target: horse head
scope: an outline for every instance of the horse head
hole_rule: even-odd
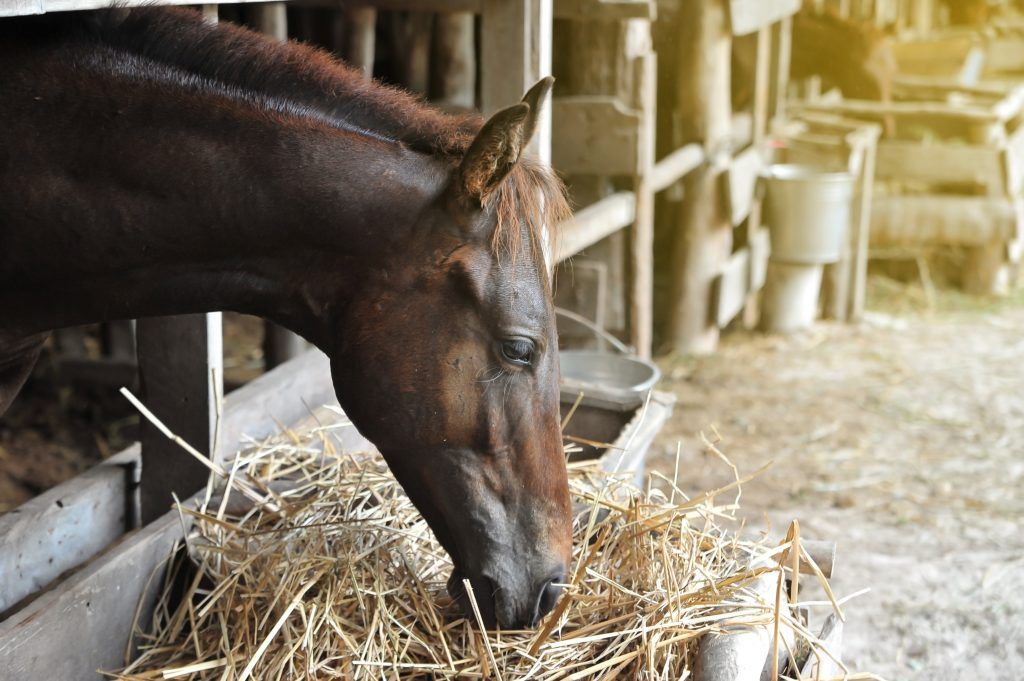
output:
[[[571,551],[571,512],[559,419],[559,372],[546,231],[567,210],[561,185],[550,171],[523,154],[553,80],[544,79],[520,103],[496,113],[482,127],[462,156],[446,164],[441,189],[420,213],[410,242],[367,277],[359,300],[348,303],[339,324],[331,362],[336,391],[353,422],[377,446],[455,564],[448,590],[467,607],[461,579],[469,579],[486,624],[513,628],[532,625],[553,606],[566,577]]]

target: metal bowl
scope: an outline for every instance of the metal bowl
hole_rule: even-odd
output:
[[[583,350],[562,350],[560,354],[560,359],[563,391],[581,391],[586,393],[588,388],[597,390],[602,393],[633,399],[638,403],[661,377],[661,372],[654,363],[635,356]]]

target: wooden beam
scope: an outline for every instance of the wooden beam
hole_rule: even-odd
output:
[[[703,147],[698,144],[688,144],[668,154],[654,165],[649,174],[649,181],[651,188],[655,193],[665,190],[702,165],[706,159]]]
[[[621,21],[632,19],[644,19],[652,22],[656,17],[657,11],[657,3],[650,0],[557,0],[554,4],[554,17],[580,20]]]
[[[654,191],[651,185],[650,178],[655,152],[656,56],[653,51],[638,58],[638,87],[641,118],[638,130],[637,169],[634,177],[635,215],[630,244],[631,281],[630,302],[630,337],[634,350],[640,357],[649,358],[653,350],[654,310]]]
[[[204,453],[216,459],[219,454],[216,438],[217,402],[222,391],[223,370],[222,317],[220,313],[140,319],[137,325],[139,374],[143,402],[176,434]],[[143,523],[148,522],[164,514],[172,502],[171,492],[182,498],[190,496],[206,482],[208,470],[198,462],[180,458],[178,446],[144,420],[140,428],[143,463],[141,490]]]
[[[732,252],[732,227],[729,217],[723,210],[721,173],[725,165],[722,150],[727,149],[731,123],[730,79],[731,43],[725,0],[691,0],[681,4],[678,14],[677,103],[684,142],[699,142],[707,149],[720,156],[686,177],[673,254],[669,320],[667,334],[672,349],[680,353],[710,352],[717,346],[719,330],[711,310],[713,283]]]
[[[642,111],[627,107],[618,96],[610,95],[576,95],[555,98],[552,103],[552,125],[559,133],[553,141],[552,154],[553,164],[560,172],[569,174],[618,175],[633,175],[639,172],[638,164],[641,128],[644,123]]]
[[[10,512],[0,516],[0,544],[6,548],[0,554],[0,612],[7,610],[17,602],[45,587],[67,570],[74,568],[91,558],[133,527],[135,512],[128,503],[141,462],[140,447],[136,444],[83,473],[41,494]]]
[[[573,219],[559,228],[557,259],[560,262],[582,251],[589,246],[633,223],[636,216],[636,199],[633,192],[617,192],[576,212]]]
[[[730,22],[733,36],[741,36],[751,34],[791,16],[800,9],[801,0],[730,0]]]
[[[335,20],[342,23],[340,30],[343,35],[344,54],[346,62],[361,70],[364,79],[368,80],[372,79],[375,62],[376,41],[377,9],[370,7],[350,7],[337,13]]]

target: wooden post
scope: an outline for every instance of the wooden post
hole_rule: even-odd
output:
[[[771,110],[774,118],[781,121],[785,118],[785,109],[791,62],[792,34],[792,17],[786,17],[777,24],[775,29],[773,72],[774,70],[775,85],[772,92]]]
[[[649,52],[638,59],[638,97],[642,119],[639,129],[637,174],[634,178],[633,187],[636,198],[636,215],[632,231],[631,256],[630,336],[635,351],[640,357],[649,358],[652,353],[653,338],[654,246],[654,191],[650,184],[650,174],[654,163],[655,145],[655,120],[657,68],[655,52]]]
[[[394,12],[389,14],[394,44],[399,47],[397,58],[402,86],[414,92],[425,95],[429,92],[430,53],[432,30],[434,15],[426,12],[412,11],[408,12]]]
[[[375,60],[377,12],[376,8],[368,7],[354,7],[334,13],[335,29],[335,46],[348,64],[361,70],[365,79],[372,80]]]
[[[223,380],[222,313],[210,313],[145,319],[137,321],[137,350],[142,399],[146,406],[174,432],[199,450],[218,459],[219,455],[216,439],[216,416]],[[209,472],[143,418],[140,429],[142,449],[141,512],[143,525],[166,513],[172,501],[171,492],[184,499],[205,485]]]
[[[204,4],[200,6],[203,18],[212,23],[217,23],[219,15],[218,4]]]
[[[525,92],[538,80],[551,73],[552,11],[552,0],[481,0],[481,105],[484,115],[489,115],[520,100]],[[550,123],[550,107],[546,107],[529,149],[545,163],[550,163],[551,128]]]
[[[248,7],[254,28],[281,41],[288,40],[286,7],[284,2],[268,2],[266,3],[256,3]]]
[[[467,109],[475,108],[476,101],[476,72],[475,17],[472,13],[454,12],[440,14],[435,18],[434,31],[434,52],[432,60],[433,75],[431,89],[435,101],[448,107]]]
[[[731,251],[732,229],[730,217],[723,208],[720,182],[731,129],[730,79],[731,41],[727,10],[724,0],[691,0],[681,4],[678,16],[678,102],[683,134],[679,144],[695,141],[702,142],[711,162],[684,178],[684,196],[673,255],[670,320],[667,332],[672,349],[684,353],[713,351],[717,344],[720,329],[711,321],[712,282],[722,269]]]

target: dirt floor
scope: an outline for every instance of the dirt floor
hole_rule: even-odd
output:
[[[770,470],[743,487],[741,506],[748,525],[782,537],[790,520],[799,519],[804,537],[836,540],[840,548],[833,585],[839,597],[870,587],[871,591],[848,602],[843,656],[855,671],[873,672],[891,680],[1024,679],[1024,318],[1024,294],[1004,301],[983,301],[941,291],[928,313],[921,290],[873,279],[870,316],[858,326],[825,325],[789,338],[730,333],[714,357],[664,360],[665,387],[680,396],[675,415],[657,443],[651,464],[671,476],[679,441],[682,488],[696,493],[733,480],[733,472],[702,445],[698,432],[722,438],[718,446],[744,474],[773,460]]]

